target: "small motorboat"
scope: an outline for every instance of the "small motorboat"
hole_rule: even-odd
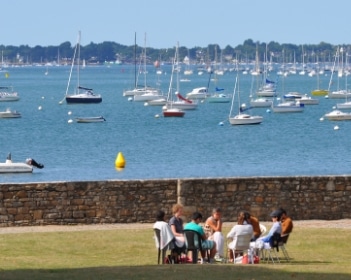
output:
[[[90,123],[103,122],[107,120],[102,116],[98,116],[96,117],[77,117],[76,120],[77,123]]]
[[[33,171],[33,166],[40,169],[44,168],[44,165],[37,162],[34,159],[30,158],[27,159],[26,162],[22,163],[21,162],[17,163],[12,162],[11,156],[10,152],[8,155],[5,163],[0,163],[0,173],[32,173]]]
[[[11,109],[7,108],[6,111],[0,111],[0,118],[20,118],[21,116],[21,115],[18,111],[14,110],[9,110]]]

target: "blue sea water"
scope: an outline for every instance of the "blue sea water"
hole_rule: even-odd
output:
[[[320,105],[306,105],[304,112],[283,114],[268,112],[266,108],[252,110],[250,114],[258,114],[264,117],[262,124],[251,126],[232,126],[227,122],[231,103],[221,104],[200,103],[197,110],[186,112],[184,118],[162,118],[161,107],[155,106],[144,106],[144,102],[131,102],[121,94],[124,89],[132,88],[134,83],[134,66],[119,65],[114,67],[98,66],[88,66],[81,71],[81,85],[93,88],[95,92],[103,94],[102,104],[82,105],[59,104],[65,93],[70,70],[70,66],[48,67],[49,75],[44,75],[46,68],[42,66],[8,68],[9,78],[5,78],[4,72],[0,72],[0,85],[13,85],[21,98],[18,102],[0,103],[0,110],[4,110],[8,107],[20,111],[23,117],[19,119],[0,119],[0,161],[4,162],[8,153],[12,153],[13,162],[21,162],[30,157],[45,165],[44,169],[35,169],[32,174],[0,174],[0,183],[9,182],[78,181],[124,179],[177,178],[253,176],[329,175],[350,174],[351,166],[350,132],[351,122],[333,122],[319,119],[326,113],[330,112],[335,104],[345,100],[327,99],[319,96]],[[279,81],[278,90],[286,93],[290,91],[309,93],[317,87],[316,77],[291,75]],[[159,84],[164,93],[168,91],[170,76],[170,66],[165,66],[163,75],[156,75],[154,69],[151,65],[148,69],[147,83],[152,86]],[[190,82],[180,82],[180,91],[184,95],[193,88],[208,85],[208,75],[192,74]],[[236,72],[230,72],[218,77],[218,83],[210,82],[210,91],[217,86],[225,89],[227,93],[233,93]],[[252,76],[240,74],[241,103],[248,103],[252,84]],[[68,123],[69,120],[79,116],[97,116],[102,114],[107,121],[103,123]],[[122,171],[114,168],[118,152],[122,152],[126,161],[126,166]],[[327,88],[330,76],[330,72],[321,77],[321,88]],[[275,74],[271,74],[270,79],[276,80]],[[334,129],[335,125],[339,125],[339,130]]]

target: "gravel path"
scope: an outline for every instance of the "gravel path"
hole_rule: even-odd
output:
[[[0,227],[0,234],[24,233],[45,232],[57,232],[78,231],[101,230],[113,230],[136,229],[151,229],[153,224],[151,223],[132,223],[124,224],[104,224],[84,225],[80,225],[62,226],[58,225],[36,226],[7,227]],[[338,228],[351,229],[351,219],[343,219],[339,220],[312,220],[294,221],[294,228]],[[224,227],[232,227],[235,223],[224,223]],[[270,221],[268,222],[261,222],[266,225],[269,225]]]

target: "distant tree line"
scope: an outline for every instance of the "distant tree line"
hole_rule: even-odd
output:
[[[222,50],[218,44],[211,44],[206,47],[194,47],[189,49],[185,47],[179,47],[179,58],[181,62],[187,56],[192,64],[198,64],[207,63],[215,61],[225,63],[237,61],[242,63],[255,61],[257,52],[259,61],[269,61],[281,63],[291,63],[295,61],[300,64],[303,60],[305,63],[328,62],[333,62],[337,46],[322,42],[317,45],[309,44],[304,45],[282,44],[273,41],[268,43],[258,42],[248,39],[244,43],[234,47],[228,45]],[[171,63],[175,50],[175,46],[165,49],[158,49],[147,47],[144,55],[142,46],[127,46],[112,42],[105,41],[97,44],[92,42],[85,46],[81,46],[81,60],[85,60],[87,64],[91,63],[98,64],[117,61],[124,64],[133,64],[140,61],[141,57],[145,56],[148,64],[154,63],[156,60],[167,63]],[[49,63],[70,64],[73,56],[75,46],[68,41],[56,46],[50,46],[44,47],[40,46],[30,47],[28,45],[14,46],[8,46],[0,45],[0,49],[2,57],[2,62],[10,64],[33,64],[38,63],[42,64]],[[340,45],[346,57],[350,51],[350,45]]]

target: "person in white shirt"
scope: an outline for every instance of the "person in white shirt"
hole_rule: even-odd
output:
[[[239,212],[236,226],[235,224],[227,235],[227,238],[232,240],[228,245],[230,255],[229,259],[232,263],[234,258],[232,249],[233,250],[236,244],[236,242],[237,236],[241,235],[245,235],[247,234],[251,236],[253,235],[253,229],[251,224],[247,221],[246,216],[244,211]]]

